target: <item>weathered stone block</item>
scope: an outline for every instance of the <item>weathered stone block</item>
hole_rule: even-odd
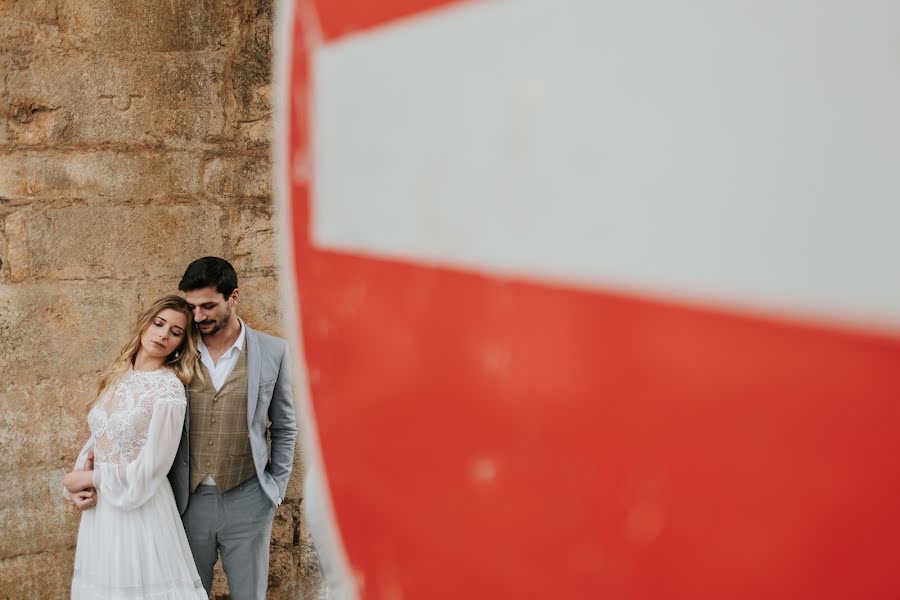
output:
[[[241,16],[244,26],[239,30],[236,42],[237,50],[228,72],[229,114],[234,122],[230,124],[237,128],[244,139],[248,139],[244,127],[249,124],[254,129],[253,125],[271,114],[272,50],[272,0],[245,0],[240,7]]]
[[[238,312],[243,319],[252,327],[263,332],[280,337],[284,337],[279,307],[280,291],[275,277],[255,277],[243,278],[239,274],[240,304]]]
[[[17,2],[13,0],[0,0],[0,51],[9,50],[16,50],[33,46],[51,46],[59,41],[59,28],[57,7],[55,2]]]
[[[4,121],[4,137],[5,141],[27,144],[39,144],[57,141],[66,141],[71,131],[69,124],[70,120],[64,112],[59,112],[59,106],[43,102],[34,98],[29,98],[16,95],[16,100],[5,102]]]
[[[268,148],[271,139],[273,124],[270,114],[260,118],[238,121],[237,126],[237,135],[239,140],[248,146],[254,148]]]
[[[209,2],[152,2],[145,0],[0,0],[0,227],[0,474],[0,600],[68,598],[78,513],[62,498],[60,480],[87,436],[86,411],[94,393],[98,371],[108,366],[125,342],[138,310],[165,292],[173,292],[186,264],[201,255],[216,254],[231,259],[241,274],[241,315],[260,330],[281,336],[275,243],[268,200],[271,192],[268,146],[271,135],[271,60],[272,0],[229,0]],[[302,484],[299,444],[295,470],[273,531],[269,599],[327,599],[317,560],[300,512]],[[214,597],[227,593],[219,568]]]
[[[222,252],[224,235],[222,228],[223,211],[218,206],[201,203],[173,204],[75,206],[55,209],[20,211],[8,218],[8,228],[16,230],[19,234],[10,240],[11,250],[11,267],[15,277],[42,277],[68,279],[99,278],[169,277],[180,275],[188,262],[193,258]]]
[[[227,582],[221,560],[216,563],[214,570],[214,579],[210,597],[214,600],[229,600],[230,598]]]
[[[105,150],[90,152],[63,152],[59,151],[0,153],[0,197],[13,199],[92,198],[147,199],[196,195],[200,187],[199,176],[202,162],[199,155],[186,152],[146,152],[124,153]]]
[[[6,77],[0,77],[0,144],[6,144],[9,140],[8,111],[4,109],[7,105],[7,94]],[[4,49],[0,49],[0,72],[7,73],[12,70],[14,63],[12,52]],[[0,31],[4,26],[0,21]],[[0,196],[0,206],[4,200]]]
[[[67,372],[60,370],[60,378],[42,381],[36,384],[9,385],[0,390],[0,470],[9,471],[20,470],[30,466],[57,466],[61,463],[68,464],[73,461],[81,445],[88,436],[86,417],[89,402],[92,397],[95,382],[93,377],[66,381]]]
[[[16,281],[27,276],[29,266],[28,255],[23,245],[18,242],[25,239],[25,230],[26,220],[15,214],[12,214],[4,219],[2,223],[8,237],[4,245],[5,279]]]
[[[271,167],[268,155],[252,156],[243,156],[217,157],[209,160],[205,165],[203,177],[204,190],[207,195],[213,197],[246,197],[269,198],[271,194]]]
[[[107,280],[32,283],[0,286],[0,373],[4,374],[6,384],[33,384],[44,379],[76,378],[94,375],[114,359],[125,342],[140,308],[147,305],[164,292],[176,290],[177,278],[125,283]]]
[[[295,407],[298,411],[297,417],[299,430],[298,435],[293,472],[289,481],[285,499],[301,501],[303,497],[303,481],[304,477],[303,468],[302,442],[303,430],[301,422],[302,417],[299,413],[299,404],[295,395]]]
[[[4,600],[60,600],[69,598],[69,594],[74,562],[74,549],[51,552],[44,552],[37,554],[22,555],[0,561],[0,597]]]
[[[284,548],[289,548],[293,546],[294,530],[294,526],[293,503],[285,502],[277,509],[273,524],[273,528],[271,540],[273,547],[276,546]]]
[[[55,449],[54,456],[61,460],[64,467],[69,468],[73,465],[80,451],[91,434],[87,419],[88,413],[95,400],[98,378],[94,373],[71,380],[63,380],[59,385],[58,390],[60,419],[59,429],[57,433],[58,445]]]
[[[288,599],[292,599],[296,598],[294,577],[296,573],[296,560],[292,549],[273,546],[270,554],[269,577],[269,594],[266,594],[271,598]]]
[[[241,31],[238,43],[240,49],[231,68],[231,79],[236,107],[236,116],[238,123],[252,122],[269,115],[271,111],[271,40],[273,27],[272,20],[273,7],[271,0],[258,0],[246,3],[244,9],[244,18],[246,25]]]
[[[292,504],[292,529],[293,538],[288,546],[276,540],[273,545],[273,560],[270,566],[270,584],[276,580],[279,585],[270,598],[285,599],[320,600],[329,598],[324,580],[324,576],[299,502]]]
[[[219,94],[225,55],[204,53],[140,54],[113,56],[72,52],[58,55],[36,54],[29,57],[26,68],[9,72],[7,77],[8,97],[7,105],[9,140],[21,143],[97,144],[101,143],[164,144],[177,147],[221,134],[224,126],[224,114]]]
[[[0,560],[24,554],[31,554],[49,550],[61,550],[74,545],[78,521],[80,514],[62,495],[62,478],[69,468],[38,468],[26,466],[10,473],[15,474],[15,486],[4,485],[0,491]]]
[[[9,267],[8,254],[9,250],[2,219],[0,222],[0,284],[9,278]]]
[[[127,0],[65,0],[59,12],[59,23],[67,46],[97,48],[107,51],[136,52],[188,52],[216,50],[225,45],[231,28],[237,24],[237,12],[226,2],[162,2]]]
[[[230,254],[232,263],[240,275],[275,274],[278,264],[271,203],[261,203],[238,205],[228,209],[229,220]]]

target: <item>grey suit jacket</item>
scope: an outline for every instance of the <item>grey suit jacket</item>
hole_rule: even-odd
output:
[[[255,331],[246,325],[245,350],[247,354],[248,382],[248,425],[252,451],[257,475],[262,488],[275,505],[279,505],[283,500],[292,468],[297,431],[297,427],[292,394],[290,364],[285,340]],[[175,497],[179,512],[183,514],[187,507],[189,494],[189,442],[190,410],[187,410],[180,444],[174,462],[168,475]],[[271,456],[268,449],[267,431],[271,440]],[[267,429],[267,418],[271,423]]]

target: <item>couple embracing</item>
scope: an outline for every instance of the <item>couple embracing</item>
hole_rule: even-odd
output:
[[[64,477],[65,494],[81,512],[71,593],[72,600],[143,599],[208,599],[218,552],[221,556],[232,599],[264,600],[267,583],[270,537],[275,511],[285,495],[292,464],[297,430],[290,383],[290,366],[284,341],[250,329],[234,312],[239,296],[236,271],[222,258],[206,257],[190,263],[178,287],[185,296],[164,296],[143,313],[119,357],[99,382],[97,399],[88,416],[91,435],[78,456],[74,470]]]

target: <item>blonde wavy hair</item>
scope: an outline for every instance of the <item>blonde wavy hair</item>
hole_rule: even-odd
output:
[[[199,367],[200,356],[193,330],[194,323],[192,310],[185,299],[176,295],[166,295],[157,300],[139,315],[129,341],[124,345],[118,357],[109,369],[103,373],[99,380],[96,396],[96,400],[100,399],[104,392],[117,382],[119,378],[132,368],[141,345],[141,337],[152,321],[162,310],[169,309],[180,312],[188,318],[184,339],[175,351],[167,357],[164,366],[172,370],[186,387],[195,376],[202,377]]]

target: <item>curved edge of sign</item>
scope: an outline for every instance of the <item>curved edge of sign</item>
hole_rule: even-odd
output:
[[[303,344],[293,245],[292,241],[295,234],[292,224],[290,160],[291,76],[294,25],[296,16],[294,4],[305,0],[277,0],[275,10],[275,22],[273,30],[273,134],[272,148],[273,174],[273,197],[279,260],[279,282],[283,323],[287,329],[287,336],[293,358],[295,404],[300,422],[300,432],[304,463],[306,470],[303,489],[303,508],[330,594],[336,600],[357,600],[359,596],[343,544],[331,501],[327,477],[322,459],[309,385],[307,366]]]

